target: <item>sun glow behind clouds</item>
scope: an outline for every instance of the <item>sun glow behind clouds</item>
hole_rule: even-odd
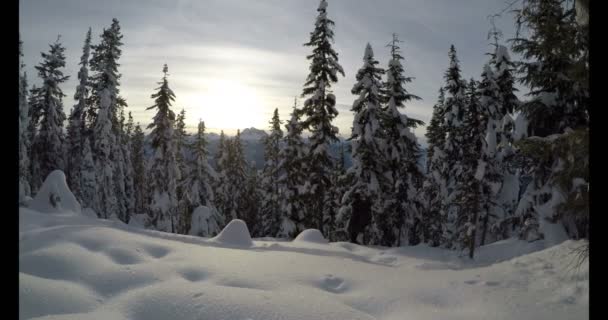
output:
[[[187,122],[198,122],[200,118],[205,122],[206,126],[212,130],[218,128],[232,130],[247,128],[253,126],[263,125],[265,122],[263,118],[265,114],[263,105],[259,94],[252,88],[233,78],[226,78],[222,79],[215,79],[201,84],[201,92],[193,92],[184,97],[186,110],[186,118],[191,120]]]

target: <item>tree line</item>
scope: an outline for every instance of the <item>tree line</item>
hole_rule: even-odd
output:
[[[175,233],[214,236],[232,219],[244,219],[254,237],[293,237],[308,227],[318,229],[331,241],[349,241],[371,245],[395,246],[420,244],[466,250],[472,259],[477,246],[516,236],[531,241],[544,238],[542,224],[558,223],[571,238],[588,238],[588,141],[589,105],[588,25],[576,19],[576,6],[563,0],[526,0],[515,12],[517,26],[526,30],[508,41],[512,50],[523,58],[514,62],[496,27],[489,32],[493,47],[478,79],[464,80],[454,44],[448,51],[448,64],[427,131],[428,149],[422,150],[412,129],[425,124],[401,112],[410,101],[421,99],[405,88],[414,79],[406,74],[398,36],[394,33],[386,68],[382,68],[368,42],[351,92],[355,97],[351,110],[355,116],[350,137],[353,166],[345,168],[344,149],[337,160],[329,154],[330,146],[339,141],[332,121],[338,115],[335,96],[330,88],[345,74],[334,47],[333,21],[327,16],[327,0],[321,0],[314,26],[306,46],[311,48],[309,73],[302,91],[302,107],[295,100],[290,119],[283,125],[275,108],[264,144],[265,164],[259,171],[246,161],[240,136],[229,137],[221,133],[218,153],[210,156],[202,119],[192,136],[185,129],[185,109],[176,115],[172,105],[176,97],[169,85],[169,66],[163,65],[161,80],[151,97],[155,103],[146,109],[155,112],[146,137],[140,123],[135,124],[120,91],[119,61],[123,38],[117,18],[101,34],[98,44],[92,44],[90,27],[86,34],[71,114],[65,117],[61,84],[66,81],[64,48],[58,38],[42,56],[42,62],[35,67],[43,84],[29,88],[21,65],[19,92],[19,130],[20,202],[37,192],[46,176],[56,168],[65,171],[69,187],[83,206],[93,209],[101,219],[115,218],[127,223],[139,218],[149,228]],[[522,101],[515,95],[517,81],[530,90]],[[201,206],[208,207],[204,213],[193,214]],[[525,186],[520,181],[526,176],[532,181]],[[427,165],[420,165],[424,151]],[[213,155],[216,165],[209,165]]]

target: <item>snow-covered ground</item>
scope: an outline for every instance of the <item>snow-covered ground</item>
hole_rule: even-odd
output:
[[[570,250],[581,243],[570,241],[539,251],[543,243],[530,244],[512,240],[496,243],[479,249],[477,261],[472,263],[450,251],[420,246],[401,248],[372,248],[346,243],[323,243],[316,237],[304,237],[294,242],[255,240],[249,245],[240,224],[216,240],[169,234],[130,227],[115,221],[96,219],[74,213],[52,214],[20,208],[20,319],[176,319],[417,319],[588,319],[588,263],[576,268],[567,262],[574,259]]]
[[[530,243],[512,239],[478,248],[474,263],[456,252],[423,245],[397,248],[373,248],[342,242],[329,244],[317,230],[306,230],[293,241],[250,238],[245,223],[239,220],[232,221],[218,236],[212,239],[164,233],[125,225],[118,221],[93,218],[75,202],[65,184],[65,177],[59,174],[26,208],[20,208],[19,302],[21,319],[129,319],[133,320],[200,319],[221,320],[324,319],[414,319],[519,319],[588,319],[588,263],[577,266],[573,252],[582,242],[568,241],[546,248],[543,240]],[[44,203],[43,199],[52,199],[61,211]]]

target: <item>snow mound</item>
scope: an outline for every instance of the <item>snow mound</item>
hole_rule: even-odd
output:
[[[189,235],[199,236],[203,237],[207,237],[215,235],[219,229],[219,227],[213,216],[212,212],[210,208],[206,206],[199,206],[193,211],[191,219],[191,227],[189,233]]]
[[[324,237],[320,231],[316,229],[309,229],[302,231],[294,240],[294,242],[302,242],[317,243],[321,243],[323,244],[328,243],[328,240],[324,238]]]
[[[63,213],[67,211],[78,214],[81,214],[81,206],[78,202],[75,197],[67,186],[65,174],[60,170],[55,170],[48,175],[42,186],[29,206],[32,209],[40,212],[49,213]]]
[[[246,224],[243,220],[238,219],[234,219],[215,237],[210,240],[218,243],[242,247],[249,247],[253,245],[253,244],[248,228]]]

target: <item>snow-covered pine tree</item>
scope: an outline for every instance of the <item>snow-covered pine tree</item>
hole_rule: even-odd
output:
[[[328,234],[327,239],[332,242],[339,241],[349,241],[349,236],[344,224],[341,220],[340,212],[342,196],[343,196],[349,187],[346,176],[345,147],[345,141],[339,141],[339,161],[337,161],[331,177],[331,181],[330,196],[331,202],[329,211],[330,215],[325,215],[324,226],[324,233]]]
[[[141,214],[146,213],[147,207],[146,195],[147,193],[147,182],[146,167],[144,153],[144,134],[139,123],[135,127],[132,139],[131,150],[133,173],[134,197],[134,204],[135,202],[134,210],[135,214]]]
[[[242,219],[247,215],[251,221],[243,220],[253,223],[259,216],[245,213],[254,209],[257,214],[259,207],[259,202],[251,201],[247,200],[247,193],[252,190],[246,190],[243,186],[247,184],[249,178],[255,178],[257,182],[257,170],[255,170],[255,164],[249,165],[245,158],[242,142],[239,129],[236,136],[232,138],[229,145],[228,166],[228,173],[229,195],[232,210],[230,214],[231,219]],[[252,234],[257,232],[253,225],[250,225]],[[249,205],[254,202],[257,205],[252,209]],[[256,177],[250,177],[249,173],[255,173]]]
[[[133,120],[131,112],[129,112],[126,124],[122,125],[121,136],[121,152],[124,158],[124,198],[126,210],[125,223],[129,223],[130,218],[135,212],[135,196],[134,173],[134,169],[131,152],[132,148]],[[121,109],[121,125],[124,121],[124,117]]]
[[[281,129],[281,123],[278,112],[278,108],[275,108],[270,124],[270,134],[264,138],[264,155],[265,161],[262,173],[261,182],[261,187],[263,191],[260,215],[260,232],[262,236],[275,237],[279,231],[282,221],[280,204],[280,200],[282,196],[282,187],[280,183],[281,170],[280,163],[281,142],[283,138],[283,132]]]
[[[482,139],[483,143],[481,151],[478,157],[483,168],[480,174],[479,186],[480,188],[479,200],[480,204],[480,230],[477,234],[480,239],[475,240],[481,245],[485,244],[487,239],[491,243],[500,237],[489,232],[492,226],[497,224],[499,217],[508,218],[503,210],[498,200],[498,192],[502,185],[505,173],[499,162],[497,155],[498,131],[503,117],[499,115],[499,111],[502,107],[500,99],[500,92],[490,65],[485,63],[478,88],[480,125],[485,126]],[[470,103],[470,109],[476,105]],[[478,132],[471,129],[472,133]]]
[[[264,228],[261,222],[261,207],[263,196],[263,190],[261,187],[261,170],[256,169],[255,162],[250,165],[245,163],[246,174],[244,183],[240,188],[245,190],[241,195],[241,199],[237,199],[238,211],[238,217],[245,221],[253,237],[261,237],[270,236],[263,233]]]
[[[393,231],[395,240],[393,244],[399,246],[403,241],[413,245],[420,243],[422,204],[419,194],[425,176],[418,165],[421,151],[416,138],[409,128],[410,119],[405,115],[400,113],[399,108],[405,108],[405,104],[413,99],[420,100],[421,98],[408,92],[404,86],[413,79],[404,75],[404,69],[401,63],[403,59],[400,52],[399,41],[396,34],[393,34],[393,39],[389,46],[391,50],[391,58],[388,65],[387,74],[387,81],[383,84],[386,104],[383,108],[383,115],[380,120],[386,136],[386,147],[383,151],[387,158],[387,164],[391,174],[392,182],[386,191],[387,199],[387,205],[386,210],[390,220],[395,222]]]
[[[520,154],[528,159],[532,169],[533,182],[528,185],[524,197],[529,200],[519,204],[516,215],[520,217],[521,237],[530,240],[550,237],[551,242],[564,237],[556,233],[559,228],[553,228],[552,234],[545,234],[544,227],[549,221],[560,222],[573,237],[586,237],[588,228],[588,206],[584,206],[579,210],[563,212],[558,209],[569,197],[585,194],[588,190],[588,170],[586,166],[588,155],[576,154],[578,147],[588,144],[584,137],[588,137],[589,110],[590,104],[588,86],[589,82],[587,29],[580,27],[576,19],[576,10],[573,2],[564,0],[526,0],[516,14],[518,29],[522,27],[526,29],[525,37],[519,32],[512,40],[512,50],[526,60],[519,62],[520,82],[531,89],[527,95],[531,98],[518,107],[529,123],[527,135],[531,137],[520,142]],[[582,159],[565,171],[563,166],[575,157]]]
[[[305,45],[313,48],[311,53],[306,59],[311,60],[310,72],[304,85],[302,97],[308,97],[305,101],[302,109],[297,112],[302,118],[301,125],[312,133],[309,139],[310,146],[306,161],[309,166],[309,175],[307,175],[307,187],[304,191],[307,204],[305,224],[308,228],[322,229],[323,217],[326,213],[329,200],[330,178],[334,167],[333,160],[329,153],[330,144],[337,141],[338,128],[330,124],[337,115],[335,95],[330,92],[331,84],[338,81],[337,73],[344,75],[343,69],[338,62],[338,55],[332,47],[334,33],[332,28],[335,23],[327,17],[327,0],[321,0],[317,10],[319,14],[316,19],[315,28],[310,35],[310,40]]]
[[[281,174],[279,179],[280,183],[283,187],[283,195],[281,198],[281,207],[280,211],[282,215],[281,226],[277,237],[292,238],[305,229],[304,221],[306,212],[305,200],[302,196],[302,189],[306,180],[306,175],[307,169],[305,159],[307,152],[307,146],[301,135],[302,129],[297,111],[297,100],[294,100],[294,107],[289,121],[285,124],[286,134],[284,140],[284,146],[280,153],[280,162]]]
[[[459,244],[461,249],[468,249],[469,257],[474,258],[474,250],[478,243],[479,218],[489,210],[482,199],[482,194],[487,192],[488,185],[483,181],[486,164],[481,157],[485,141],[486,121],[481,113],[476,80],[471,79],[466,90],[466,97],[467,107],[463,110],[462,129],[466,134],[461,135],[460,154],[461,158],[458,164],[460,169],[456,177],[457,184],[454,190],[454,195],[452,205],[456,212],[456,218],[453,239]]]
[[[214,184],[215,196],[215,203],[216,207],[222,216],[226,219],[226,223],[232,220],[231,212],[229,201],[228,165],[228,156],[230,140],[226,138],[223,129],[220,133],[218,148],[215,158],[217,177]]]
[[[513,74],[516,68],[515,63],[511,61],[507,47],[498,44],[499,34],[494,29],[494,51],[491,55],[490,63],[498,92],[498,98],[499,102],[496,111],[491,113],[490,121],[494,122],[493,128],[496,132],[496,151],[495,159],[496,171],[502,175],[500,188],[496,195],[497,220],[495,224],[490,224],[490,230],[500,239],[510,238],[512,232],[512,226],[516,224],[514,213],[518,205],[520,187],[519,182],[521,169],[514,165],[515,152],[514,147],[514,122],[511,115],[519,106],[520,102],[515,94],[518,90],[515,86],[515,78]],[[481,244],[485,242],[483,238]]]
[[[426,178],[423,185],[424,213],[422,219],[422,231],[423,241],[433,246],[438,246],[444,243],[447,230],[445,231],[447,215],[445,209],[442,205],[442,197],[446,184],[443,163],[445,156],[444,150],[446,134],[444,121],[445,115],[445,91],[443,87],[439,89],[438,101],[433,108],[433,113],[426,134],[428,146],[427,151],[427,166]]]
[[[386,140],[380,126],[380,120],[382,116],[381,104],[382,98],[380,90],[382,85],[381,78],[385,71],[377,67],[378,61],[374,58],[372,46],[368,43],[365,49],[363,60],[363,65],[359,70],[356,77],[357,81],[350,92],[359,96],[354,102],[351,110],[355,113],[351,138],[353,166],[347,171],[350,176],[348,190],[343,198],[338,227],[348,226],[351,241],[366,244],[390,246],[396,242],[395,234],[392,230],[397,221],[392,221],[385,210],[386,197],[384,193],[387,185],[392,184],[392,177],[384,174],[389,170],[386,162],[385,147]],[[362,235],[362,240],[357,239]]]
[[[22,61],[23,54],[22,51],[22,41],[19,39],[19,57],[20,61],[19,68],[19,202],[22,203],[25,199],[25,197],[31,195],[30,180],[30,160],[29,156],[30,152],[30,140],[28,128],[30,123],[29,116],[29,106],[27,96],[27,79],[24,70],[25,65]]]
[[[97,184],[96,171],[90,139],[89,135],[85,135],[82,145],[82,158],[80,164],[79,172],[81,190],[81,194],[83,201],[81,204],[83,208],[92,208],[94,204],[93,202],[96,198],[98,189]],[[98,216],[100,216],[100,212],[96,212]]]
[[[64,144],[65,140],[63,129],[63,122],[67,119],[63,109],[63,104],[62,100],[65,95],[59,86],[70,77],[64,75],[61,69],[65,67],[65,57],[64,53],[65,49],[59,41],[59,36],[55,43],[50,45],[50,49],[48,53],[41,53],[43,60],[39,65],[35,67],[43,83],[33,94],[37,98],[35,109],[41,110],[40,124],[40,128],[33,140],[32,149],[32,161],[36,163],[39,170],[33,171],[32,191],[37,191],[48,174],[55,170],[65,170]]]
[[[92,145],[94,160],[96,164],[98,193],[92,208],[103,218],[109,218],[112,214],[124,219],[124,203],[115,192],[120,189],[122,176],[117,172],[122,164],[116,161],[120,158],[117,154],[119,141],[117,112],[120,107],[118,81],[121,76],[118,72],[118,62],[121,52],[120,48],[122,36],[120,32],[120,27],[117,19],[113,19],[111,27],[103,30],[100,44],[91,46],[93,50],[89,69],[95,73],[91,77],[91,94],[87,117],[88,122],[93,124],[90,137]]]
[[[445,88],[446,94],[443,113],[444,113],[444,125],[446,136],[442,154],[433,155],[437,157],[441,156],[443,169],[439,171],[442,176],[438,180],[445,183],[445,187],[441,186],[441,192],[442,206],[447,214],[447,224],[444,230],[449,233],[444,236],[447,238],[446,247],[451,248],[453,245],[453,240],[458,239],[457,226],[453,226],[459,218],[461,211],[455,202],[455,198],[460,192],[458,189],[464,180],[464,160],[463,156],[465,140],[468,134],[468,129],[463,123],[467,108],[467,101],[465,91],[467,85],[465,80],[461,79],[459,63],[456,54],[455,46],[451,45],[449,52],[450,65],[444,76],[446,83]],[[433,152],[438,153],[437,148]]]
[[[187,167],[187,163],[185,157],[185,153],[187,145],[187,140],[189,136],[185,129],[185,110],[183,107],[182,109],[175,119],[174,140],[176,151],[176,159],[180,174],[177,178],[177,185],[176,194],[178,203],[177,212],[177,233],[184,234],[188,233],[189,229],[189,225],[191,221],[190,216],[194,208],[189,208],[188,201],[186,198],[186,175],[191,171]]]
[[[225,225],[225,218],[219,213],[214,204],[214,191],[212,186],[217,178],[217,174],[208,161],[208,152],[207,141],[205,135],[205,123],[200,119],[197,132],[195,135],[193,143],[188,146],[193,155],[193,158],[188,166],[189,170],[186,176],[185,190],[186,208],[188,213],[187,217],[191,220],[193,211],[199,206],[207,206],[211,211],[210,219],[214,222],[209,222],[209,226],[217,226],[219,229],[207,229],[205,236],[214,236],[222,230],[218,227]],[[186,226],[187,230],[191,230],[190,220]]]
[[[80,173],[81,173],[83,154],[84,148],[83,144],[87,133],[86,130],[85,115],[90,92],[88,71],[91,39],[91,28],[88,28],[83,48],[83,53],[79,63],[81,67],[78,73],[78,77],[79,83],[73,98],[78,102],[73,107],[69,117],[69,121],[67,129],[67,139],[68,147],[67,160],[67,182],[71,190],[80,203],[91,203],[91,199],[83,199]]]
[[[156,109],[156,114],[148,127],[150,129],[151,145],[153,151],[153,155],[148,169],[150,190],[152,194],[151,204],[149,204],[150,216],[150,224],[159,230],[175,233],[176,231],[177,196],[176,192],[179,173],[176,158],[176,151],[174,137],[174,127],[175,115],[170,107],[175,98],[175,95],[169,86],[168,79],[168,68],[166,63],[163,68],[163,77],[159,83],[158,91],[150,96],[154,100],[154,104],[146,109]]]

